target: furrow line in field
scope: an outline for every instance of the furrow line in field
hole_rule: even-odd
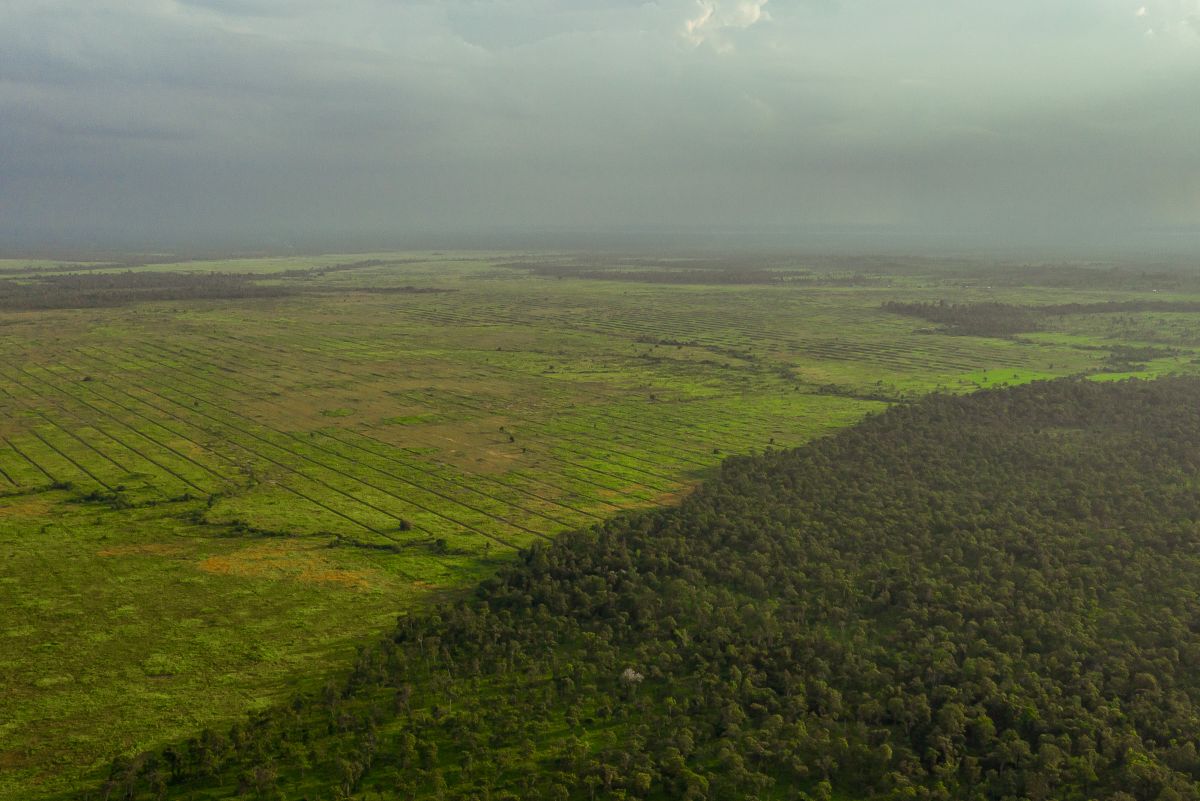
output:
[[[433,473],[426,467],[394,455],[384,456],[332,437],[322,432],[317,432],[348,447],[354,447],[379,458],[387,458],[402,464],[408,468],[439,483],[450,484],[463,491],[473,493],[503,506],[519,510],[533,516],[541,518],[559,526],[571,526],[575,525],[548,515],[535,509],[531,509],[515,502]],[[343,454],[319,446],[298,435],[276,430],[281,436],[286,436],[307,447],[311,447],[356,464],[361,464],[367,468],[461,506],[484,516],[497,519],[519,529],[540,537],[545,535],[500,515],[477,508],[459,499],[444,494],[426,484],[421,483],[368,463],[353,462]],[[260,421],[240,414],[238,416],[257,425],[262,425]],[[568,510],[577,513],[581,511],[562,505]],[[244,390],[237,389],[240,393],[245,394]],[[511,490],[515,489],[501,484]]]
[[[386,489],[298,451],[284,447],[266,438],[171,398],[146,387],[138,386],[139,390],[190,411],[229,429],[256,440],[289,456],[301,459],[355,483],[369,487],[394,500],[428,513],[462,528],[485,537],[515,550],[517,546],[432,508],[427,507],[412,500],[398,496]],[[252,450],[231,438],[228,441],[252,455],[267,461],[401,523],[410,523],[406,519],[368,501],[350,494],[314,476],[302,472],[259,451]],[[250,423],[294,442],[292,438],[285,433],[240,414],[226,411],[230,415],[243,418]],[[216,406],[212,402],[179,389],[171,387],[177,392],[198,402],[211,406]],[[458,501],[458,505],[482,515],[487,518],[501,520],[495,516],[467,506]],[[510,523],[506,524],[539,536],[545,536]],[[146,401],[141,402],[166,414],[164,410]],[[164,381],[163,386],[171,386]]]
[[[134,427],[120,417],[107,410],[96,406],[71,391],[58,386],[46,378],[34,374],[22,368],[15,368],[27,377],[40,382],[56,393],[55,397],[66,397],[91,410],[111,419],[137,436],[172,454],[184,463],[192,465],[214,476],[223,483],[233,480],[172,446],[151,436],[146,432]],[[141,421],[182,439],[204,452],[220,456],[196,441],[171,429],[160,422],[127,408],[101,393],[90,382],[86,386],[87,391],[96,399],[110,404]],[[167,465],[134,448],[93,423],[94,427],[110,439],[123,445],[160,469],[201,493],[208,494],[209,491]],[[42,368],[37,369],[48,372]]]
[[[606,453],[616,453],[631,459],[645,463],[655,464],[652,460],[639,456],[640,452],[656,453],[667,458],[705,468],[711,467],[711,461],[703,461],[680,455],[680,451],[703,455],[704,451],[683,442],[675,442],[665,438],[659,433],[636,424],[622,418],[613,417],[600,407],[589,407],[607,418],[614,430],[626,429],[641,434],[641,438],[646,444],[630,453],[621,442],[616,443],[623,449],[617,452],[606,448]],[[584,424],[558,419],[556,425],[565,427],[569,430],[585,436],[591,433]],[[513,374],[490,365],[477,365],[475,369],[508,379],[512,378]],[[531,425],[537,425],[528,418],[523,420]],[[569,440],[578,443],[577,439],[572,438]],[[510,416],[517,416],[505,411]],[[588,447],[594,447],[591,442]],[[709,441],[710,446],[715,444]]]
[[[682,449],[699,454],[704,452],[681,443],[665,443],[654,449],[666,458],[689,462],[698,467],[709,467],[711,463],[678,456],[678,451]],[[657,464],[650,460],[625,450],[615,450],[611,448],[599,447],[593,442],[587,442],[586,447],[592,451],[598,451],[617,457],[622,457],[646,464]],[[343,375],[352,380],[361,380],[360,376],[344,371],[332,366],[326,366],[327,371]],[[485,370],[493,375],[499,373],[507,378],[511,378],[511,374],[506,374],[493,367],[480,366],[480,369]],[[316,349],[304,349],[319,358],[327,357],[326,353]],[[675,479],[652,471],[646,471],[651,475],[671,482]],[[661,441],[661,436],[645,430],[641,429],[645,434]],[[579,439],[562,437],[562,439],[579,444]],[[538,425],[525,417],[525,422],[532,426]],[[571,429],[579,432],[578,425]],[[622,425],[629,427],[627,422],[622,421]],[[211,354],[204,354],[211,360]],[[511,412],[506,411],[505,414],[512,416]],[[276,351],[287,354],[285,350]],[[636,471],[640,468],[630,466]]]
[[[337,372],[347,376],[349,378],[355,379],[359,379],[358,375],[349,374],[342,371],[337,371],[333,368],[331,372]],[[689,461],[693,463],[697,466],[710,466],[710,462],[698,462],[698,460],[692,459]],[[238,340],[243,344],[249,345],[259,348],[264,348],[264,345],[257,343],[252,343]],[[313,349],[308,349],[313,355],[324,356],[319,350]],[[288,351],[279,348],[275,348],[276,353],[280,353],[287,354]],[[726,442],[720,442],[720,446],[721,445],[727,448],[731,446]],[[731,434],[732,436],[736,436],[739,440],[742,439],[744,435],[736,434]],[[693,452],[699,452],[692,448],[685,448]],[[678,448],[672,448],[672,452],[678,450]],[[204,355],[211,357],[210,353]],[[667,477],[667,481],[672,479]],[[714,440],[709,440],[710,443]],[[655,474],[661,476],[662,478],[661,474]]]
[[[20,486],[9,474],[1,465],[0,468],[0,474],[7,482],[15,487]]]
[[[119,462],[107,452],[101,450],[94,445],[66,426],[40,412],[36,412],[43,421],[79,443],[118,469],[122,475],[135,475],[134,471],[130,467]],[[72,415],[76,423],[82,428],[90,428],[93,432],[101,435],[111,442],[129,451],[135,456],[144,460],[149,464],[154,464],[129,446],[105,432],[91,421],[84,421],[76,415]],[[161,497],[167,497],[166,493],[161,486],[154,484],[149,486]],[[173,473],[167,473],[167,475],[184,485],[188,486],[179,476]],[[105,483],[97,476],[92,476],[100,483]],[[67,454],[62,452],[63,457],[71,458]],[[92,474],[80,464],[81,469]]]
[[[93,445],[81,437],[75,432],[42,413],[38,411],[38,414],[45,422],[54,427],[75,440],[111,464],[124,474],[129,474],[133,472],[126,466],[122,464],[110,455],[98,449]],[[80,423],[82,428],[85,424],[76,417],[76,421]]]
[[[57,394],[67,397],[95,412],[110,419],[139,437],[173,454],[184,462],[194,464],[215,475],[223,481],[228,480],[170,446],[157,440],[144,432],[140,431],[110,412],[106,411],[71,393],[65,391],[46,380],[31,374],[20,368],[9,368],[16,369],[31,379],[45,384]],[[207,490],[142,452],[127,445],[145,459],[201,493],[208,494]],[[115,441],[121,441],[107,432],[102,432]],[[163,430],[170,431],[159,424]]]
[[[593,465],[567,458],[562,452],[553,450],[554,444],[549,437],[542,436],[531,441],[543,446],[536,451],[537,456],[633,486],[640,487],[651,492],[666,492],[672,489],[643,479],[636,479],[598,468]],[[474,411],[481,411],[487,414],[496,413],[482,407],[474,407],[460,403],[459,405]],[[624,492],[620,488],[607,486],[596,482],[589,482],[598,487],[612,491]],[[573,456],[587,458],[591,455],[577,450],[566,450]],[[677,479],[655,476],[672,484],[678,483]],[[601,449],[596,449],[597,459],[608,452]],[[410,397],[410,393],[397,393],[395,397]],[[444,435],[439,437],[453,443],[458,444]],[[632,471],[646,473],[635,468],[627,468]],[[509,415],[519,420],[515,415]]]
[[[658,446],[658,450],[667,449],[672,453],[672,457],[689,462],[695,466],[708,468],[713,462],[679,457],[678,451],[683,450],[699,455],[711,453],[713,447],[726,450],[738,449],[728,441],[718,441],[696,436],[697,441],[706,442],[708,447],[702,450],[680,442],[672,442]],[[602,412],[614,424],[642,432],[647,436],[661,441],[661,435],[644,428],[632,425],[626,420],[615,418],[608,412]],[[726,426],[722,425],[725,435],[739,442],[747,438],[748,434],[738,431],[730,431]],[[331,367],[329,370],[356,380],[360,377]],[[322,357],[327,355],[316,349],[308,349],[312,354]],[[254,343],[238,340],[244,344],[260,348],[265,348],[259,343]],[[579,424],[574,424],[570,430],[586,433],[586,429],[581,431]],[[494,374],[499,371],[493,367],[486,368]],[[276,348],[274,351],[287,354],[286,350]],[[689,426],[695,422],[689,419],[685,425]],[[205,357],[211,359],[211,354],[203,353]],[[715,426],[709,425],[710,431]]]
[[[33,467],[48,478],[52,484],[62,483],[52,475],[40,464],[36,462],[21,450],[8,438],[4,436],[3,440],[5,444]]]
[[[307,501],[312,504],[346,520],[351,523],[386,539],[396,541],[395,538],[347,515],[321,501],[285,484],[273,484]],[[403,570],[392,564],[388,568],[412,583],[418,581],[414,575]]]
[[[192,407],[192,411],[232,430],[253,438],[269,446],[341,476],[351,481],[371,488],[403,504],[414,507],[512,548],[516,547],[500,538],[489,534],[471,525],[409,498],[397,495],[387,488],[349,472],[344,468],[322,461],[293,448],[285,447],[255,433]],[[404,479],[397,479],[408,485],[482,516],[487,519],[497,521],[519,530],[545,539],[545,535],[497,515],[470,505],[434,490],[422,487],[414,482]],[[342,455],[293,436],[239,413],[226,410],[225,414],[245,420],[249,424],[266,430],[295,444],[333,455],[338,459],[348,461],[353,468],[360,464],[347,459]],[[211,406],[216,406],[212,402],[163,382],[164,386],[196,401]],[[357,499],[363,504],[400,522],[406,520],[362,499]],[[144,387],[137,388],[187,409],[187,405]],[[279,464],[263,454],[258,453],[264,458]]]
[[[575,490],[552,483],[541,477],[531,475],[520,469],[510,468],[507,473],[521,478],[531,483],[538,484],[568,494],[577,494]],[[589,478],[564,472],[560,476],[605,492],[622,492],[622,490]],[[626,508],[596,495],[590,495],[587,499],[617,511]],[[396,447],[385,441],[364,433],[356,428],[352,433],[378,443],[386,447]],[[454,446],[460,445],[458,441],[441,434],[430,434],[432,438],[444,441]],[[625,494],[640,500],[648,500],[654,496],[625,492]],[[549,454],[541,454],[547,459],[561,463],[569,467],[574,466]],[[365,429],[371,431],[379,431],[379,427],[367,425]],[[565,507],[574,511],[573,507]]]
[[[971,359],[971,354],[960,348],[929,348],[928,343],[921,343],[920,351],[938,350],[940,355],[922,359],[913,357],[914,348],[903,345],[893,345],[882,343],[871,344],[823,340],[799,339],[794,345],[809,354],[848,361],[867,361],[882,364],[886,366],[893,365],[926,370],[931,367],[954,370],[998,369],[1002,367],[1022,367],[1026,362],[1016,358],[991,354],[977,354],[979,359]],[[956,359],[951,359],[948,350]]]
[[[415,482],[408,478],[363,461],[352,460],[337,451],[321,447],[311,442],[307,442],[308,446],[382,474],[402,483],[431,494],[475,512],[504,522],[511,526],[547,540],[551,539],[543,533],[526,527],[507,518],[478,508],[452,496],[440,492],[430,487]],[[479,495],[502,506],[510,507],[540,518],[556,525],[570,525],[535,510],[528,509],[513,502],[470,487],[463,486],[460,488]],[[297,435],[290,435],[299,442],[304,443],[305,441]],[[317,432],[342,444],[340,440]]]
[[[463,528],[487,537],[492,536],[468,524],[445,515],[433,508],[404,497],[396,495],[388,489],[351,474],[340,468],[322,462],[291,448],[286,448],[229,423],[145,387],[137,387],[142,391],[207,418],[234,431],[253,437],[277,449],[310,462],[318,466],[375,490],[404,504],[434,515]],[[486,519],[499,521],[518,530],[541,537],[545,535],[493,513],[473,506],[434,490],[405,479],[398,479],[411,486],[482,516]],[[260,427],[292,442],[330,454],[341,460],[349,461],[352,466],[359,466],[355,462],[336,452],[313,444],[300,437],[281,431],[240,413],[224,410],[225,414],[240,418],[252,425]],[[176,387],[172,387],[176,392],[210,406],[216,406],[212,402]],[[165,414],[170,413],[146,401],[141,401]],[[371,507],[384,514],[402,520],[383,509]],[[498,543],[515,547],[501,539],[494,538]],[[359,500],[365,505],[371,506],[368,502]],[[164,381],[163,386],[171,386]]]
[[[642,487],[647,490],[662,492],[667,490],[661,487],[656,487],[643,482],[633,480],[626,476],[621,476],[601,470],[592,466],[571,461],[559,455],[547,452],[540,452],[540,456],[565,464],[619,481],[629,485]],[[597,485],[611,491],[623,491],[627,494],[633,494],[617,488]],[[642,500],[648,500],[653,496],[644,496]],[[351,377],[358,378],[349,374],[345,374]]]
[[[353,502],[371,509],[398,521],[403,519],[385,510],[377,508],[368,502],[353,496],[329,484],[317,477],[309,475],[245,445],[233,438],[227,437],[225,441],[244,452],[252,458],[273,464],[307,481],[344,496]],[[195,423],[161,408],[122,389],[116,389],[132,400],[193,428],[209,434],[205,429]],[[316,504],[387,539],[396,540],[382,531],[322,503]],[[119,403],[111,398],[105,397],[108,402],[143,420],[150,420],[145,415]],[[136,388],[186,409],[186,405],[162,396],[142,387],[130,384]],[[161,427],[179,437],[202,447],[188,436],[156,423]],[[205,449],[236,467],[237,462],[226,456],[210,449]],[[209,418],[229,429],[237,431],[234,427],[213,418]],[[290,454],[287,450],[268,442],[269,445]],[[281,483],[274,482],[272,486],[285,486]],[[309,497],[302,493],[296,492],[304,497]],[[191,409],[193,413],[204,415]]]
[[[675,338],[703,347],[745,347],[744,343],[718,338],[710,332],[699,330],[685,318],[669,322],[658,318],[650,319],[629,317],[630,309],[623,309],[624,319],[615,321],[559,315],[549,318],[556,326],[589,334],[598,334],[625,341],[635,341],[638,337]],[[489,310],[474,308],[471,313],[454,314],[443,310],[423,309],[416,313],[409,309],[409,315],[426,322],[446,327],[479,326],[479,317],[513,326],[542,327],[548,320],[532,320],[499,313],[498,307]],[[773,344],[778,347],[786,347],[788,340],[777,333],[742,326],[738,332],[754,337],[756,343]]]
[[[190,372],[197,380],[215,384],[222,387],[236,391],[244,397],[250,398],[257,401],[263,401],[263,396],[250,393],[241,386],[231,387],[226,384],[218,382],[210,378],[200,378],[196,376],[196,372],[193,367]],[[568,489],[540,478],[525,476],[522,474],[526,480],[566,494],[574,494],[574,490]],[[616,491],[613,487],[580,477],[575,477],[571,479],[605,491]],[[623,508],[604,499],[593,495],[591,499],[600,504],[608,506],[615,510],[619,510]],[[553,502],[571,511],[595,517],[597,517],[591,514],[559,502]],[[211,354],[201,351],[196,351],[193,349],[186,349],[200,356],[206,358],[211,358]],[[178,358],[179,355],[160,347],[156,349],[163,350],[173,358]],[[377,439],[369,438],[389,448],[397,447]],[[496,479],[489,479],[506,487],[512,486],[495,480]],[[528,495],[546,500],[540,496],[525,491]],[[420,456],[417,452],[410,449],[401,448],[401,450],[406,450]],[[488,478],[479,474],[471,474],[471,476]],[[176,370],[183,369],[178,367],[170,366],[170,369]],[[167,367],[169,366],[157,361],[162,366]],[[560,461],[551,456],[550,458],[556,461]],[[440,462],[433,462],[438,465],[442,466]],[[454,441],[446,439],[452,443]]]
[[[38,408],[32,406],[25,400],[21,405],[47,424],[55,428],[74,439],[112,464],[125,474],[133,472],[127,467],[118,462],[108,454],[101,451],[74,432],[47,415]],[[51,399],[38,391],[23,384],[15,379],[8,379],[25,389],[35,398],[51,401]],[[71,415],[81,428],[92,424],[84,421],[76,415]],[[93,430],[100,431],[93,424]],[[118,441],[110,437],[114,442]]]
[[[596,520],[603,520],[600,516],[571,506],[554,499],[539,495],[523,488],[508,484],[483,474],[471,474],[472,478],[497,484],[503,488],[561,508],[573,513],[586,516]],[[386,454],[375,451],[333,435],[327,431],[318,431],[322,436],[354,449],[385,459],[393,458],[392,451],[412,451],[401,446],[394,446],[355,430],[348,432],[388,447],[390,452]],[[573,525],[573,524],[554,518],[548,518],[562,525]],[[429,472],[445,481],[452,483],[453,479],[441,477],[439,473]],[[466,489],[470,488],[465,484],[454,482]],[[487,495],[496,500],[502,500],[497,496]],[[408,460],[404,460],[405,464],[413,463]]]
[[[924,371],[939,369],[953,371],[959,371],[982,368],[980,364],[970,365],[950,363],[935,359],[921,360],[895,355],[891,353],[875,353],[845,347],[827,348],[820,346],[808,346],[803,351],[811,357],[849,363],[871,364],[895,370]]]
[[[395,537],[358,520],[301,491],[280,482],[271,482],[271,485],[282,488],[345,520],[393,542],[398,542]],[[320,480],[281,464],[230,438],[228,442],[251,456],[277,465],[305,480],[336,492],[341,491],[329,486]],[[196,424],[160,408],[123,390],[117,388],[120,392],[136,402],[149,407],[182,423],[205,433],[210,433]],[[142,420],[149,420],[143,414],[127,407],[108,397],[100,396],[106,401]],[[160,427],[189,442],[198,447],[204,447],[188,436],[160,424],[156,423]],[[206,448],[205,450],[237,468],[239,463],[216,451]],[[413,531],[422,531],[431,537],[432,533],[413,525]],[[411,576],[405,575],[412,580]]]
[[[596,446],[594,442],[582,443],[590,451],[608,455],[614,457],[613,462],[619,464],[619,459],[623,458],[646,464],[655,464],[651,461],[628,451]],[[665,481],[674,482],[674,478],[630,465],[626,465],[628,469],[643,473]],[[361,380],[360,376],[326,365],[324,369],[337,374],[343,375],[352,380]],[[301,348],[320,358],[327,358],[327,354],[319,349],[313,349]],[[663,450],[673,455],[667,458],[679,458],[675,453],[675,449],[670,446],[663,446]],[[557,438],[577,445],[581,444],[578,439],[566,437]],[[537,423],[527,418],[523,418],[524,422],[536,428]],[[477,411],[486,411],[490,413],[498,413],[482,407],[473,407]],[[706,463],[692,461],[697,466],[709,467]],[[520,418],[506,410],[504,414],[508,416]],[[663,489],[652,485],[646,485],[653,489]],[[495,367],[488,372],[496,373]],[[280,350],[278,351],[287,355],[287,351]],[[684,458],[682,461],[691,461]]]
[[[709,421],[667,415],[663,410],[672,404],[663,404],[654,412],[662,419],[683,429],[705,424],[707,431],[720,431],[727,439],[715,439],[695,436],[695,441],[705,443],[704,447],[698,448],[670,437],[665,437],[659,432],[630,422],[625,418],[615,416],[608,406],[602,405],[589,407],[588,411],[604,418],[610,430],[616,430],[628,436],[630,431],[640,434],[642,439],[653,439],[659,446],[654,449],[642,449],[647,452],[666,452],[674,454],[681,449],[700,456],[711,454],[712,448],[731,449],[730,440],[740,442],[750,437],[746,427],[733,427],[728,421],[722,420],[718,425]],[[714,465],[711,460],[692,459],[674,456],[680,460],[705,469]],[[572,430],[584,435],[591,433],[583,420],[570,424]]]
[[[68,462],[83,474],[98,484],[107,491],[112,492],[114,491],[110,485],[98,477],[90,470],[84,466],[71,456],[45,438],[33,427],[27,429],[31,435],[41,441],[45,446]]]
[[[582,442],[575,438],[563,436],[552,438],[578,446],[590,449],[597,453],[612,457],[612,464],[645,476],[670,483],[676,483],[679,479],[641,467],[622,463],[620,459],[636,462],[649,463],[650,460],[615,451],[610,448],[597,448],[590,443]],[[438,396],[469,410],[490,414],[497,412],[482,406],[462,399],[458,393],[440,392]],[[538,424],[530,419],[508,414],[519,421],[529,425],[536,431]],[[397,395],[397,397],[411,397],[413,392],[421,392],[419,389]],[[646,482],[640,482],[651,488],[665,490],[666,488]],[[571,452],[582,455],[587,451],[582,452],[575,450]],[[543,432],[538,433],[542,436],[546,436]]]
[[[192,486],[173,469],[164,469],[157,463],[150,459],[133,447],[110,433],[93,421],[89,421],[88,425],[92,430],[106,439],[119,448],[126,450],[136,458],[144,462],[152,468],[157,469],[150,472],[160,473],[165,477],[177,482],[183,487],[185,492]],[[160,486],[159,491],[163,491]]]
[[[681,461],[689,461],[696,466],[707,468],[711,466],[711,460],[697,460],[679,457],[678,451],[683,450],[699,455],[706,455],[715,446],[728,447],[728,443],[697,437],[697,441],[706,442],[709,448],[696,448],[682,442],[676,442],[662,436],[659,432],[637,424],[623,418],[614,417],[603,405],[591,409],[606,417],[614,427],[639,432],[655,441],[657,447],[652,449],[644,448],[640,450],[665,451]],[[512,373],[491,365],[476,365],[476,369],[508,379],[512,377]],[[563,425],[570,425],[572,430],[585,435],[589,433],[583,423],[559,423]],[[726,429],[730,436],[741,439],[744,435]],[[689,425],[697,421],[686,420]]]
[[[395,537],[385,532],[359,520],[287,484],[280,482],[269,482],[271,486],[280,488],[301,498],[317,507],[325,510],[336,516],[345,520],[380,537],[399,543]],[[307,479],[320,486],[325,486],[322,482],[309,478]],[[411,580],[413,580],[411,576],[405,576]]]

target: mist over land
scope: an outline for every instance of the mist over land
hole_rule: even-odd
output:
[[[1196,0],[1081,0],[969,4],[672,0],[654,3],[515,0],[500,3],[360,1],[333,6],[312,2],[13,0],[0,8],[0,245],[10,252],[51,248],[319,250],[396,247],[729,247],[1067,256],[1186,256],[1200,252],[1200,7]]]

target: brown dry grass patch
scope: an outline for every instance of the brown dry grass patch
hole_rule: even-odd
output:
[[[112,557],[138,555],[161,556],[174,556],[182,554],[185,549],[179,545],[163,543],[145,543],[111,546],[97,551],[97,555],[103,557]]]
[[[321,546],[296,544],[286,542],[254,544],[230,554],[208,557],[199,563],[198,568],[207,573],[253,578],[286,579],[309,583],[335,584],[354,589],[367,589],[372,586],[373,571],[351,570],[339,566],[318,550]]]
[[[0,506],[0,515],[8,517],[43,517],[49,515],[53,507],[51,502],[41,498],[24,498]]]

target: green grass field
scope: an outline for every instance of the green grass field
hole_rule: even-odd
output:
[[[78,786],[116,754],[146,747],[242,716],[344,668],[355,644],[386,628],[399,609],[473,583],[522,546],[630,509],[671,502],[727,455],[799,444],[905,398],[1075,374],[1114,378],[1196,371],[1200,350],[1200,314],[1138,313],[1071,315],[1053,318],[1045,330],[1009,339],[950,336],[879,308],[885,300],[994,300],[1038,304],[1144,298],[1144,291],[971,286],[942,275],[894,275],[863,283],[669,284],[543,276],[505,266],[507,254],[370,254],[362,255],[158,264],[133,269],[243,272],[303,293],[276,298],[158,301],[117,307],[0,312],[0,772],[0,799],[50,797]],[[1114,349],[1151,345],[1159,350],[1143,363],[1114,360]],[[280,274],[368,260],[383,264],[321,273]],[[54,264],[7,260],[7,275]]]

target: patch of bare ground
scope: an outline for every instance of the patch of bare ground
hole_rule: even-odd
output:
[[[270,542],[252,545],[229,554],[208,557],[199,563],[198,568],[207,573],[244,577],[293,580],[305,583],[334,584],[353,589],[369,589],[376,578],[372,571],[348,569],[338,565],[320,552],[320,545],[285,542]]]

